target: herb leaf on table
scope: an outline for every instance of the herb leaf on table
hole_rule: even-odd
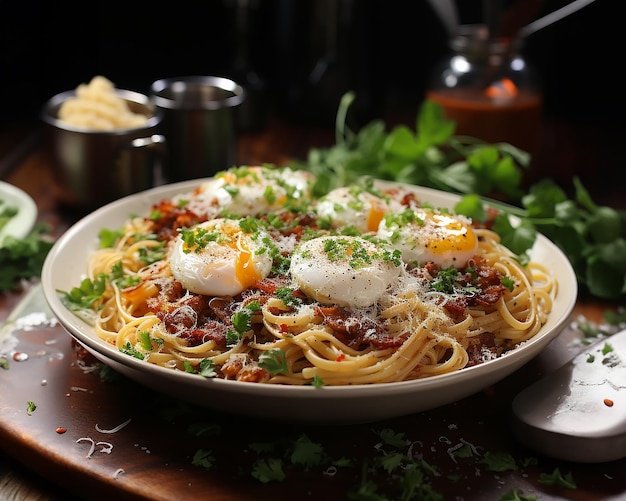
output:
[[[5,291],[15,289],[21,280],[28,280],[40,276],[43,264],[47,255],[53,244],[50,239],[44,238],[49,228],[45,225],[39,224],[25,237],[20,239],[7,235],[3,240],[0,249],[0,291]]]

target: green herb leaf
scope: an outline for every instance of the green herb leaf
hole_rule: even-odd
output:
[[[541,484],[559,486],[575,489],[576,488],[576,484],[571,473],[572,472],[563,475],[558,467],[553,470],[552,474],[541,473],[538,480]]]
[[[102,273],[92,280],[88,278],[83,279],[80,285],[71,289],[70,292],[62,293],[61,300],[66,307],[72,311],[76,311],[91,308],[96,302],[100,300],[105,290],[106,284],[106,275]]]
[[[215,457],[212,455],[212,451],[210,450],[199,449],[194,455],[192,459],[192,463],[194,466],[198,466],[202,467],[206,469],[210,469],[214,465],[215,461]]]
[[[123,234],[123,230],[112,230],[104,228],[99,231],[98,237],[99,235],[100,248],[110,248],[114,246],[117,241]]]
[[[294,445],[294,448],[290,458],[292,463],[309,467],[322,464],[323,462],[323,446],[318,443],[312,442],[307,436],[303,434],[297,440]]]
[[[252,476],[256,479],[264,483],[267,483],[273,481],[281,481],[285,479],[285,474],[282,468],[282,460],[274,458],[270,458],[265,460],[257,460],[253,466],[252,472]]]
[[[265,369],[272,374],[281,373],[288,373],[288,368],[286,360],[286,355],[282,349],[273,349],[263,352],[259,357],[259,366]]]
[[[51,240],[46,237],[48,226],[39,224],[22,240],[9,235],[4,237],[0,251],[0,291],[12,290],[18,286],[20,280],[27,280],[40,277],[44,261],[53,244]]]
[[[29,416],[35,411],[37,407],[35,403],[32,401],[28,401],[27,403],[27,407],[26,411]]]
[[[496,453],[486,452],[480,462],[486,464],[489,471],[498,471],[500,472],[510,470],[516,470],[517,466],[514,458],[510,454],[506,453]]]

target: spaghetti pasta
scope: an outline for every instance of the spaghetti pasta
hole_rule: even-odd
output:
[[[193,191],[157,203],[149,215],[131,217],[115,235],[111,246],[94,251],[87,273],[88,290],[100,289],[101,294],[90,294],[88,303],[78,289],[65,293],[65,303],[82,314],[89,313],[99,336],[125,353],[164,367],[232,380],[276,384],[352,385],[394,382],[436,376],[495,359],[536,334],[547,319],[558,287],[548,271],[537,262],[523,266],[492,230],[417,199],[406,186],[376,189],[371,185],[347,187],[318,199],[311,196],[312,177],[306,173],[268,167],[237,167],[219,174]]]

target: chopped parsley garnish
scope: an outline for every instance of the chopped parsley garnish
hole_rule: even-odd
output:
[[[143,353],[133,347],[130,342],[127,342],[127,343],[119,348],[119,351],[127,355],[129,355],[140,360],[144,360],[145,357]]]
[[[232,320],[233,324],[239,333],[243,333],[247,331],[251,328],[250,322],[253,314],[261,310],[261,306],[258,300],[253,300],[248,303],[238,312],[234,313]]]
[[[278,255],[273,258],[272,273],[279,275],[285,275],[289,272],[291,261],[291,259],[282,255]]]
[[[276,201],[276,194],[273,187],[269,185],[265,188],[264,193],[264,195],[263,195],[265,199],[270,205],[275,203]]]
[[[410,209],[405,210],[400,212],[395,212],[387,214],[384,217],[385,223],[387,227],[397,226],[401,228],[406,226],[412,223],[417,223],[423,226],[424,220],[417,216],[414,210]],[[395,236],[396,240],[400,236],[396,234]]]
[[[284,227],[285,226],[285,222],[277,215],[273,213],[271,213],[266,216],[268,225],[269,227],[279,229]]]
[[[139,331],[138,333],[139,343],[140,347],[146,351],[152,351],[153,348],[150,333],[147,331]]]
[[[231,316],[231,321],[233,328],[228,330],[226,334],[226,344],[230,347],[235,346],[242,338],[245,333],[251,331],[251,321],[254,314],[262,309],[258,300],[252,300],[242,308]]]
[[[110,274],[110,278],[111,282],[115,284],[118,288],[122,289],[133,286],[138,285],[141,281],[141,277],[134,275],[126,275],[124,272],[123,265],[122,261],[119,261],[112,266],[112,270]]]
[[[238,195],[239,191],[240,191],[238,187],[230,184],[224,184],[223,189],[233,198]]]
[[[59,291],[62,295],[61,299],[64,305],[72,311],[94,308],[97,303],[101,298],[106,289],[107,281],[121,289],[135,286],[141,283],[141,278],[137,275],[125,274],[122,261],[118,261],[113,265],[109,274],[101,273],[92,280],[88,278],[83,279],[81,283],[78,287],[74,287],[68,292]]]
[[[107,277],[103,272],[92,280],[88,278],[83,279],[80,285],[71,289],[68,293],[63,293],[62,298],[64,305],[73,311],[92,308],[96,302],[100,300],[105,290]]]
[[[189,372],[191,374],[197,374],[203,377],[210,378],[217,377],[217,372],[215,372],[215,362],[209,358],[203,358],[199,363],[197,368],[193,365],[187,360],[184,361],[183,364],[185,368],[185,372]]]
[[[99,231],[98,238],[99,236],[99,244],[100,248],[112,248],[116,243],[124,234],[123,230],[113,230],[104,228]]]
[[[500,281],[501,281],[502,286],[503,285],[511,292],[513,291],[515,286],[515,282],[511,277],[507,276],[502,276]]]
[[[260,221],[255,218],[251,217],[247,217],[243,219],[239,222],[240,229],[246,233],[254,233],[258,232],[259,228]]]
[[[352,268],[358,269],[372,264],[374,259],[379,259],[391,263],[395,266],[400,266],[402,261],[400,251],[396,249],[392,251],[386,250],[377,251],[373,252],[365,246],[363,241],[356,239],[333,238],[324,240],[323,251],[327,254],[329,261],[334,261],[347,260]]]
[[[280,287],[276,289],[275,294],[286,306],[290,306],[297,307],[301,305],[301,300],[293,296],[293,289],[286,287]]]
[[[193,250],[197,253],[201,252],[210,242],[220,241],[220,238],[223,238],[222,234],[218,231],[214,230],[209,231],[207,228],[180,228],[180,235],[185,245],[183,247],[183,252],[188,253]]]
[[[262,353],[259,357],[259,366],[265,369],[272,374],[283,373],[288,373],[288,368],[286,360],[286,355],[282,349],[272,349]]]
[[[28,401],[27,403],[27,407],[26,411],[29,416],[35,411],[37,407],[35,403],[32,401]]]
[[[238,344],[241,339],[241,337],[237,332],[237,331],[233,329],[229,329],[226,333],[226,346],[228,347],[232,347]]]
[[[459,273],[457,269],[453,267],[451,267],[440,270],[437,275],[430,283],[430,289],[434,291],[446,294],[453,294],[455,291],[456,282],[459,275]]]
[[[202,359],[199,365],[198,374],[204,377],[211,378],[216,377],[217,375],[215,370],[216,366],[212,360],[208,359]]]
[[[165,246],[165,242],[159,242],[159,244],[155,246],[145,247],[145,246],[140,248],[138,253],[139,259],[147,265],[160,261],[165,258],[166,253]]]

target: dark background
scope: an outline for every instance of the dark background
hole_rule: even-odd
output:
[[[391,109],[399,109],[414,117],[434,65],[447,50],[446,33],[427,0],[223,0],[159,2],[47,2],[43,0],[25,0],[19,3],[0,0],[3,6],[0,21],[0,88],[4,100],[0,116],[2,123],[37,115],[43,103],[54,94],[71,89],[99,74],[108,77],[116,86],[147,93],[151,82],[161,77],[188,75],[218,75],[234,77],[246,85],[254,96],[262,92],[262,104],[291,121],[332,128],[339,98],[348,89],[357,91],[356,111],[363,120],[381,116]],[[624,49],[622,20],[615,1],[597,0],[575,14],[531,36],[524,45],[524,53],[542,77],[546,115],[582,121],[615,122],[620,124],[625,113],[622,71]],[[520,22],[529,21],[569,3],[565,0],[502,0],[502,6]],[[457,0],[462,23],[475,23],[484,21],[483,1]],[[319,80],[313,70],[327,55],[331,46],[337,56],[331,60]],[[237,29],[237,6],[245,6],[246,29]]]

